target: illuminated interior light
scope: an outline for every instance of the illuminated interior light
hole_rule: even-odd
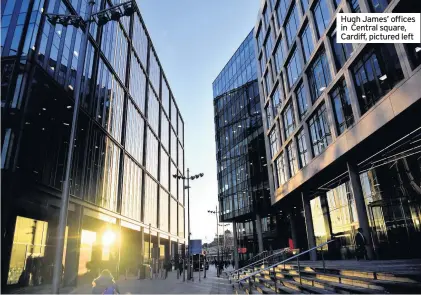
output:
[[[320,88],[319,91],[321,92],[325,90],[327,88],[324,86]]]
[[[379,78],[382,82],[383,81],[387,79],[387,75],[384,75]]]
[[[69,126],[69,123],[67,123],[63,122],[63,125],[68,126]]]
[[[415,50],[415,52],[417,52],[421,51],[421,47],[416,47]]]

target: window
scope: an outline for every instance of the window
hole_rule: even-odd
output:
[[[309,0],[301,0],[301,2],[304,14],[307,10],[309,5]]]
[[[351,8],[352,13],[360,13],[361,11],[358,0],[348,0]]]
[[[319,0],[319,1],[315,6],[313,10],[313,12],[316,24],[319,39],[324,33],[324,32],[328,25],[331,17],[328,5],[325,0]]]
[[[264,14],[263,12],[264,17],[264,21],[266,30],[269,28],[270,20],[270,12],[271,12],[268,6],[266,6],[264,10]]]
[[[129,87],[130,93],[141,112],[145,115],[145,108],[146,82],[146,77],[137,58],[132,54],[131,64],[130,77],[130,85]]]
[[[368,0],[370,7],[372,12],[378,13],[382,13],[387,7],[391,1],[392,0]]]
[[[168,154],[164,151],[162,147],[161,146],[160,165],[160,182],[163,187],[168,190],[169,190],[169,180],[170,182],[169,175],[169,158]]]
[[[161,188],[160,187],[160,192],[159,213],[159,227],[161,230],[168,231],[169,229],[169,217],[168,219],[169,213],[169,195]]]
[[[257,35],[258,47],[258,51],[259,53],[261,46],[262,48],[263,42],[263,30],[261,25],[259,28],[259,31]]]
[[[274,38],[272,33],[269,27],[268,31],[268,35],[264,46],[265,46],[266,59],[267,58],[269,61],[273,48],[273,46]]]
[[[354,123],[354,119],[350,100],[345,80],[340,80],[331,94],[331,98],[333,103],[335,118],[337,129],[339,134],[341,134]]]
[[[161,99],[163,107],[163,108],[167,115],[169,115],[170,103],[170,99],[169,86],[163,76],[162,79],[162,90]]]
[[[393,44],[383,44],[379,45],[371,46],[352,68],[352,72],[355,80],[357,96],[360,104],[361,112],[363,114],[374,105],[377,101],[391,90],[399,81],[403,79],[403,74],[399,59]]]
[[[292,11],[287,21],[285,29],[286,31],[288,47],[290,47],[292,44],[297,33],[297,29],[299,25],[299,21],[300,21],[298,13],[297,6],[295,6]]]
[[[313,43],[312,34],[309,26],[307,23],[307,25],[303,32],[301,36],[301,40],[303,48],[304,58],[306,62],[308,61],[313,51],[314,47]]]
[[[142,169],[138,166],[126,155],[124,158],[124,167],[123,188],[122,197],[121,214],[130,218],[140,221],[141,219],[141,204],[142,182]]]
[[[266,115],[267,130],[268,129],[269,129],[272,123],[273,119],[273,115],[271,103],[270,101],[268,105],[265,109]]]
[[[295,122],[294,115],[293,104],[291,103],[289,103],[286,107],[283,113],[283,118],[285,134],[285,137],[288,138],[292,133],[295,128]]]
[[[168,118],[162,112],[161,117],[161,142],[164,148],[168,151],[169,151],[169,137],[170,131]]]
[[[279,27],[281,27],[285,18],[286,14],[288,10],[288,0],[280,0],[277,9],[277,18]]]
[[[295,49],[293,54],[291,58],[287,64],[287,70],[289,87],[292,88],[292,87],[295,83],[300,75],[302,71],[302,67],[297,50]]]
[[[297,159],[294,151],[292,142],[286,147],[288,159],[290,172],[291,177],[297,173],[298,169]]]
[[[288,176],[287,178],[286,166],[284,157],[283,153],[279,155],[275,162],[277,175],[277,179],[278,187],[279,187],[284,184],[287,180]]]
[[[300,166],[302,168],[307,165],[309,161],[309,157],[307,151],[307,146],[305,138],[304,130],[301,130],[298,134],[296,138],[297,140],[298,150]]]
[[[148,121],[150,125],[152,130],[157,134],[158,134],[159,120],[159,116],[160,108],[158,99],[153,91],[151,87],[149,87],[149,91],[148,96],[149,97],[148,102]]]
[[[157,58],[154,51],[151,51],[150,56],[149,73],[149,77],[155,92],[155,93],[159,93],[160,72],[160,66],[159,66]]]
[[[177,202],[171,196],[170,199],[170,233],[176,235],[177,233],[177,219],[178,221],[177,214]]]
[[[327,60],[326,55],[324,51],[322,51],[315,60],[309,70],[308,75],[312,101],[315,102],[331,81],[331,77],[329,67]]]
[[[336,9],[338,7],[342,0],[335,0],[334,2]]]
[[[297,86],[296,94],[298,109],[300,117],[300,120],[307,112],[308,107],[307,98],[307,92],[305,88],[303,83],[301,83],[301,84],[298,88]]]
[[[411,64],[411,68],[414,69],[420,65],[421,63],[421,43],[415,44],[417,43],[409,43],[404,45],[409,58],[410,64]]]
[[[275,64],[276,74],[277,74],[281,71],[285,56],[284,55],[283,43],[283,39],[281,39],[277,46],[276,50],[275,51]]]
[[[311,139],[314,155],[316,156],[323,152],[331,142],[331,136],[327,119],[326,108],[323,103],[317,110],[309,121],[309,127],[311,135]]]
[[[338,70],[341,69],[344,64],[352,54],[353,52],[353,48],[351,43],[337,43],[336,40],[336,29],[331,35],[330,37],[331,43],[333,47],[333,51],[336,65]]]
[[[138,56],[139,56],[143,66],[145,70],[146,69],[148,49],[148,38],[145,31],[143,26],[140,21],[140,19],[136,13],[134,18],[133,35],[133,39],[132,37],[134,47]]]
[[[279,134],[277,126],[272,130],[272,131],[269,136],[271,153],[271,158],[272,158],[278,153],[280,146],[278,138],[278,134]]]
[[[272,96],[271,101],[272,99],[273,114],[276,116],[281,106],[281,102],[279,89],[277,87],[276,89]]]
[[[146,162],[146,168],[149,173],[156,179],[158,179],[158,148],[159,148],[158,144],[158,140],[154,135],[151,130],[148,127],[147,132],[147,141]]]
[[[263,76],[263,75],[265,68],[265,64],[264,55],[263,53],[260,59],[259,58],[259,63],[261,76]]]
[[[267,71],[264,77],[265,85],[266,96],[268,96],[272,88],[272,79],[270,74],[269,72],[271,71]]]
[[[129,101],[128,104],[126,126],[126,134],[125,147],[128,152],[141,164],[143,164],[144,128],[144,121],[142,117],[131,101]]]

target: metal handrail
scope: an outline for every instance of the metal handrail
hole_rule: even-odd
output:
[[[267,259],[277,255],[282,254],[287,251],[289,250],[289,248],[285,248],[281,250],[280,251],[275,253],[271,255],[261,259],[255,262],[245,266],[237,270],[230,272],[230,275],[237,273],[238,273],[242,270],[258,263],[262,261],[268,260]]]
[[[255,276],[256,275],[266,270],[277,267],[279,265],[294,259],[297,258],[298,265],[298,269],[300,280],[300,285],[301,283],[301,276],[299,260],[299,256],[305,254],[322,247],[334,241],[334,239],[331,240],[324,243],[314,247],[303,252],[295,255],[282,261],[262,269],[255,272],[247,276],[237,280],[236,283],[238,283],[245,280]],[[325,263],[323,255],[323,251],[322,253],[323,267],[325,273]]]
[[[252,263],[255,258],[256,260],[259,256],[269,253],[267,252],[269,251],[265,250],[261,252],[256,255],[248,260],[247,262],[250,263],[248,262]]]

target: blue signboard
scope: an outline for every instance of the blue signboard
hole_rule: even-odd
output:
[[[201,254],[202,252],[202,240],[190,240],[190,253],[193,254]]]

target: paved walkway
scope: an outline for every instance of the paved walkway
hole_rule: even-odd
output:
[[[226,278],[218,278],[216,275],[216,270],[214,266],[210,266],[210,268],[207,272],[207,278],[203,278],[203,272],[201,272],[201,279],[199,282],[199,272],[194,272],[193,281],[187,281],[183,282],[183,277],[177,278],[177,272],[175,271],[169,272],[167,279],[153,279],[137,280],[136,278],[120,279],[118,283],[121,294],[181,294],[185,293],[196,294],[225,294],[233,292],[232,287]],[[80,286],[73,290],[70,294],[86,294],[91,293],[91,286]]]
[[[134,277],[131,277],[126,280],[122,277],[117,281],[121,294],[207,294],[232,294],[233,290],[227,278],[217,277],[215,267],[211,265],[209,270],[207,272],[207,277],[203,278],[204,273],[201,271],[201,279],[199,282],[199,272],[194,272],[193,281],[183,281],[183,275],[178,280],[176,271],[169,272],[167,279],[150,279],[138,280]],[[46,286],[33,287],[10,290],[8,293],[17,294],[47,294],[51,293],[51,285],[44,285]],[[92,287],[89,283],[75,288],[69,287],[60,290],[61,294],[92,294]],[[232,270],[232,268],[228,268],[227,270]]]

